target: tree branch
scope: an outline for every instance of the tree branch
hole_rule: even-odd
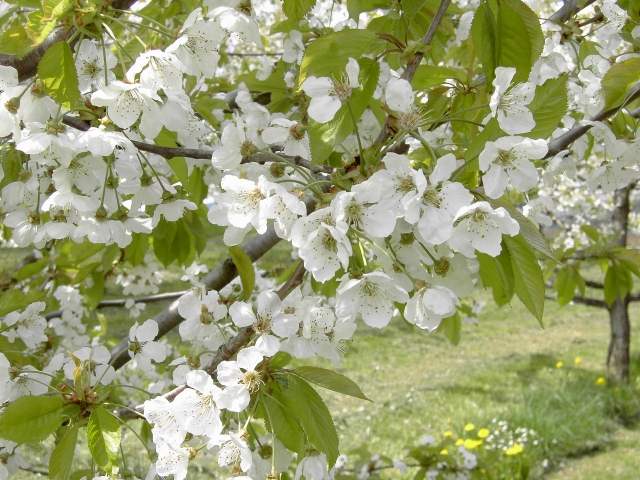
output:
[[[213,154],[213,149],[200,149],[180,147],[167,147],[138,141],[129,139],[135,147],[142,151],[159,155],[165,158],[184,157],[210,160]],[[274,153],[264,152],[259,152],[241,160],[243,164],[252,163],[282,162],[283,159],[302,167],[306,168],[315,174],[332,173],[333,169],[329,166],[313,164],[299,156],[287,156]],[[68,115],[63,115],[63,122],[72,127],[86,132],[90,127],[88,123],[76,117]]]
[[[450,4],[450,0],[441,0],[437,11],[430,25],[421,42],[424,47],[430,45],[441,22]],[[424,56],[424,51],[419,51],[412,57],[401,77],[410,82],[411,82],[420,63]]]
[[[549,18],[550,21],[557,23],[562,23],[568,20],[572,16],[593,3],[596,0],[586,0],[583,5],[578,5],[578,0],[565,0],[563,7],[562,7]]]
[[[218,365],[222,362],[230,359],[236,354],[252,340],[255,332],[253,326],[249,326],[240,329],[236,335],[230,339],[218,349],[211,363],[206,370],[210,375],[215,376]],[[276,293],[282,300],[288,296],[295,288],[301,284],[304,278],[305,270],[302,262],[299,262],[298,266],[291,276],[280,288]],[[141,416],[145,405],[139,405],[134,408],[128,409],[120,409],[117,415],[122,419],[131,419],[137,416]],[[161,396],[169,400],[173,400],[176,396],[188,387],[185,385],[181,385]]]
[[[19,81],[22,81],[33,76],[36,73],[38,64],[40,60],[49,47],[58,42],[67,40],[76,32],[75,28],[71,28],[67,29],[59,27],[46,38],[42,43],[35,47],[25,55],[21,57],[13,55],[0,54],[0,65],[11,66],[17,70]],[[137,0],[113,0],[110,5],[114,8],[124,10],[128,9]]]
[[[577,125],[558,137],[549,142],[548,152],[545,158],[551,157],[564,150],[572,143],[583,135],[592,128],[592,125],[586,125]],[[639,98],[640,98],[640,84],[636,84],[630,91],[625,102],[620,106],[605,110],[603,110],[591,118],[591,121],[596,122],[605,120],[615,114],[631,102]]]
[[[227,258],[205,277],[203,282],[207,289],[214,290],[219,290],[231,282],[239,274],[231,258]],[[243,248],[247,255],[254,261],[258,259],[279,242],[280,238],[276,234],[272,225],[265,234],[253,238],[244,243]],[[177,309],[178,305],[177,299],[169,307],[154,318],[159,327],[158,339],[163,336],[175,327],[183,320],[178,313]],[[128,338],[124,339],[112,350],[110,363],[116,370],[125,365],[130,359],[128,350],[129,345]]]

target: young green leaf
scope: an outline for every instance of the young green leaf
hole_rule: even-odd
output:
[[[229,249],[229,253],[233,262],[237,269],[241,280],[243,290],[242,299],[246,300],[250,298],[255,285],[255,273],[252,261],[250,258],[240,246],[231,246]]]
[[[558,77],[550,79],[545,82],[536,88],[535,96],[529,107],[535,117],[536,127],[531,131],[525,135],[532,138],[545,138],[551,135],[555,129],[559,126],[561,120],[566,114],[568,105],[567,88],[567,75],[562,75]]]
[[[284,406],[281,393],[279,389],[275,389],[272,396],[266,394],[261,396],[260,400],[265,411],[265,419],[268,423],[268,427],[288,450],[299,453],[304,453],[305,441],[305,434],[295,417],[287,414],[287,411]]]
[[[333,391],[365,400],[370,400],[362,391],[356,383],[347,377],[331,370],[313,366],[304,366],[292,370],[295,374],[302,377],[312,383],[316,384]]]
[[[640,81],[640,58],[635,57],[615,64],[606,72],[602,81],[602,85],[605,97],[605,108],[610,108],[617,107],[623,104],[630,89],[635,84]]]
[[[297,22],[303,19],[316,3],[316,0],[283,0],[283,10],[288,19],[293,20]]]
[[[438,329],[443,332],[446,338],[454,345],[458,345],[460,341],[461,337],[462,322],[459,314],[457,312],[456,314],[442,320],[442,321]]]
[[[49,478],[53,480],[69,480],[71,475],[72,470],[78,431],[78,426],[74,425],[66,429],[60,438],[51,454],[49,461]]]
[[[65,417],[64,402],[60,396],[24,396],[9,404],[0,416],[0,437],[18,443],[36,443],[42,441],[57,430],[61,425]]]
[[[306,435],[309,442],[314,448],[326,454],[330,465],[334,465],[339,453],[339,441],[333,420],[329,411],[323,400],[313,388],[302,378],[294,374],[288,374],[284,377],[281,400],[285,406],[287,414],[297,419]]]
[[[545,291],[545,287],[543,275],[534,252],[522,235],[519,235],[515,237],[503,236],[504,246],[509,250],[514,278],[514,284],[515,292],[518,297],[527,308],[542,325],[542,321],[544,309]]]
[[[479,272],[482,283],[485,287],[491,288],[494,300],[499,305],[505,305],[510,301],[514,293],[514,288],[513,273],[510,256],[508,250],[504,249],[498,257],[492,257],[482,253],[478,253],[477,257],[479,264]]]
[[[49,47],[38,64],[38,76],[41,81],[45,91],[48,95],[66,108],[70,108],[80,101],[80,94],[78,86],[78,79],[72,51],[67,42],[61,41]]]
[[[117,460],[121,437],[121,427],[119,422],[116,417],[109,412],[102,406],[98,406],[92,412],[87,425],[87,436],[89,449],[93,459],[97,465],[104,469],[115,464]]]

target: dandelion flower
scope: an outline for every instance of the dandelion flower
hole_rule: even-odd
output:
[[[506,455],[510,456],[514,456],[519,454],[523,452],[524,448],[524,447],[521,443],[516,443],[511,446],[505,451]]]

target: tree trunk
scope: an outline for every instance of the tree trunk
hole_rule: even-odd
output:
[[[628,309],[629,301],[629,294],[623,298],[617,298],[612,306],[608,308],[610,320],[610,336],[607,360],[608,375],[614,380],[628,382],[630,366],[630,326]],[[630,210],[630,195],[635,185],[634,183],[618,190],[614,193],[615,207],[613,214],[614,224],[618,231],[619,236],[616,243],[621,247],[626,248],[628,243],[629,218]]]
[[[613,380],[618,381],[628,382],[629,378],[630,350],[630,326],[628,310],[628,299],[622,299],[618,298],[608,310],[610,321],[610,338],[607,359],[608,376]]]

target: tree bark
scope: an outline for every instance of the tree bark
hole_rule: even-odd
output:
[[[610,335],[607,359],[607,368],[609,377],[616,381],[628,382],[630,374],[630,325],[628,309],[630,298],[627,294],[624,298],[617,298],[613,304],[607,308],[610,320]],[[615,207],[613,215],[614,224],[619,233],[617,245],[621,247],[626,247],[628,242],[628,228],[630,209],[630,194],[636,184],[632,184],[615,192]]]
[[[618,298],[608,310],[610,321],[610,337],[607,358],[607,368],[609,377],[614,381],[628,382],[630,374],[630,325],[628,309],[628,298],[624,299]]]

